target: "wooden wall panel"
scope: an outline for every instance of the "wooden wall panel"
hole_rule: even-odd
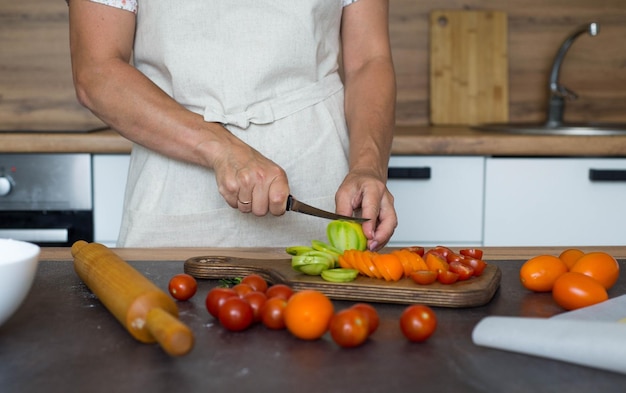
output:
[[[391,37],[399,88],[397,118],[400,125],[428,125],[428,15],[432,9],[493,9],[507,12],[509,29],[509,89],[511,121],[542,121],[545,115],[548,73],[557,49],[569,33],[579,25],[596,20],[601,26],[600,34],[595,38],[581,37],[574,44],[565,58],[561,81],[580,95],[579,100],[568,103],[565,118],[570,121],[588,120],[626,122],[626,2],[622,0],[439,0],[435,1],[411,0],[390,0]],[[0,129],[88,129],[100,126],[100,122],[76,102],[71,79],[67,25],[67,7],[64,0],[0,0]]]
[[[619,0],[475,0],[466,1],[452,0],[426,1],[412,0],[390,0],[391,35],[395,64],[398,76],[398,124],[428,124],[428,15],[432,9],[486,9],[506,11],[508,15],[509,33],[509,69],[510,121],[541,121],[545,118],[548,78],[554,57],[563,40],[580,25],[593,21],[600,22],[600,34],[594,38],[587,36],[579,37],[567,53],[562,69],[561,82],[579,95],[579,100],[568,102],[565,114],[566,121],[605,121],[626,122],[626,2]]]

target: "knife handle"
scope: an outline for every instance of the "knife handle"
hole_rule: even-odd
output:
[[[293,199],[292,195],[288,195],[286,207],[286,211],[290,211],[292,209]]]

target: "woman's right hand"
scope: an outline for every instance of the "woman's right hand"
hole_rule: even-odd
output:
[[[227,131],[226,140],[219,144],[219,148],[213,150],[209,155],[213,158],[210,165],[215,173],[219,191],[222,196],[231,207],[236,208],[245,213],[252,213],[257,216],[263,216],[269,213],[276,216],[285,214],[287,199],[290,192],[286,173],[281,167]]]

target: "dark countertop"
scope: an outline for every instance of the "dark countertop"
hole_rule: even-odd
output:
[[[626,135],[604,136],[547,136],[527,135],[477,131],[465,126],[437,126],[397,125],[391,152],[395,155],[474,155],[529,156],[626,157]],[[108,129],[103,131],[62,133],[58,132],[39,133],[29,132],[0,132],[0,153],[73,153],[128,154],[131,150],[132,144],[113,130]]]
[[[523,289],[517,278],[521,260],[502,259],[503,252],[493,261],[502,271],[501,285],[491,302],[484,306],[464,309],[434,308],[439,322],[438,331],[425,343],[409,343],[401,334],[397,321],[404,305],[374,304],[381,317],[380,329],[363,346],[353,349],[341,349],[333,343],[328,334],[318,341],[311,342],[301,341],[285,331],[271,331],[259,325],[240,333],[228,332],[213,320],[204,307],[204,298],[209,289],[219,283],[212,280],[200,281],[198,293],[191,301],[179,303],[180,319],[192,329],[196,340],[194,348],[188,355],[178,358],[169,357],[156,345],[141,344],[132,338],[79,279],[73,270],[67,249],[44,253],[32,291],[23,306],[0,330],[0,384],[2,392],[202,392],[347,392],[419,391],[424,392],[591,392],[622,392],[626,383],[626,376],[557,361],[475,346],[471,340],[471,332],[478,321],[489,315],[547,317],[562,312],[548,294],[533,294]],[[182,257],[166,260],[169,250],[154,260],[141,259],[141,252],[132,250],[121,255],[164,291],[170,276],[183,271]],[[626,279],[623,275],[610,291],[611,297],[626,293]],[[335,301],[336,310],[350,306],[351,302]],[[621,258],[620,263],[625,268],[626,261]]]

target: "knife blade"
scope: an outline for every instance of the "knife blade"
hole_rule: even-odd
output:
[[[305,214],[322,218],[333,220],[349,220],[361,223],[370,220],[367,218],[353,217],[341,215],[322,210],[299,201],[291,195],[288,195],[286,210]]]

